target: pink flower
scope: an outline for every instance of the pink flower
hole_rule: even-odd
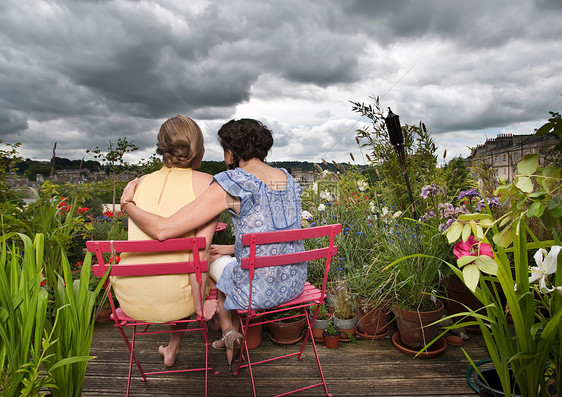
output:
[[[494,258],[494,255],[490,244],[479,242],[474,236],[470,236],[466,242],[460,241],[455,244],[453,252],[457,260],[458,259],[465,256],[478,256],[485,255]]]

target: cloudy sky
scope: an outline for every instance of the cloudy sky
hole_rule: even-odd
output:
[[[372,102],[371,97],[380,96],[383,108],[391,107],[404,124],[424,122],[447,159],[470,153],[467,149],[501,133],[531,133],[548,119],[548,111],[560,111],[562,104],[562,2],[558,0],[459,0],[389,1],[375,0],[189,0],[128,1],[82,0],[1,0],[0,5],[0,139],[4,144],[21,142],[20,155],[38,160],[51,158],[53,143],[57,142],[57,156],[73,159],[89,158],[85,151],[126,136],[142,149],[130,161],[153,154],[158,128],[167,118],[181,113],[196,119],[206,135],[207,160],[222,160],[222,153],[216,141],[216,131],[228,119],[246,117],[257,118],[274,130],[275,144],[268,160],[350,161],[349,152],[361,163],[361,152],[355,141],[355,129],[366,127],[368,121],[352,111],[350,101]]]

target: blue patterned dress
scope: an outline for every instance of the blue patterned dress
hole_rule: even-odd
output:
[[[247,309],[249,304],[249,282],[248,271],[240,268],[240,259],[249,255],[249,246],[242,246],[241,236],[246,233],[296,229],[300,228],[301,214],[301,200],[302,188],[285,170],[281,169],[287,176],[287,184],[284,190],[274,191],[253,174],[249,174],[240,167],[214,175],[213,181],[218,183],[229,194],[240,199],[241,203],[239,216],[231,211],[231,215],[235,236],[235,253],[236,261],[227,264],[216,286],[226,294],[226,300],[224,306],[225,310]],[[261,268],[255,270],[253,284],[252,309],[264,309],[273,307],[296,298],[302,293],[307,275],[307,263]],[[304,251],[302,241],[259,246],[256,255],[258,256],[298,252]]]

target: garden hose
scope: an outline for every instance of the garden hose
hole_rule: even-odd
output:
[[[474,369],[475,368],[471,365],[470,365],[466,372],[465,376],[468,383],[471,388],[477,393],[479,393],[479,391],[475,384],[473,383],[472,378],[472,373]],[[479,361],[474,364],[477,367],[486,363],[488,363],[492,361],[492,359],[491,358],[487,358]]]

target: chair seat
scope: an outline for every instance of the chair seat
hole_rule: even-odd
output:
[[[305,282],[305,285],[302,293],[296,298],[278,306],[281,307],[299,305],[310,302],[319,303],[323,297],[322,296],[322,291],[318,289],[313,285],[312,286],[309,282]],[[245,314],[249,312],[247,309],[239,309],[236,311],[240,314]]]
[[[155,323],[137,320],[125,314],[121,307],[115,309],[115,317],[112,313],[110,316],[111,319],[115,320],[115,318],[124,325],[124,323],[133,323],[136,325],[152,325]],[[183,319],[175,320],[163,323],[160,324],[164,325],[174,325],[181,321],[187,320],[188,318]]]

